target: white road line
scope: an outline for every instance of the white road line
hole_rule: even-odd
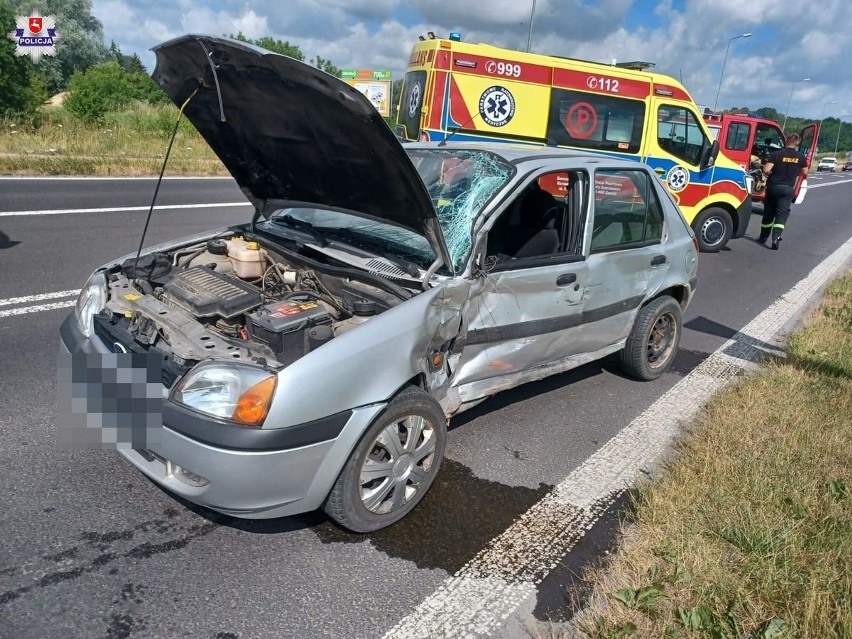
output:
[[[61,209],[26,211],[6,211],[0,212],[0,217],[21,216],[48,215],[78,214],[85,213],[104,213],[125,212],[148,211],[151,206],[129,206],[125,207],[92,208],[76,209]],[[213,208],[221,208],[251,206],[249,202],[244,201],[240,202],[233,202],[193,204],[159,205],[154,207],[154,211],[165,210],[194,209]]]
[[[79,288],[70,290],[47,293],[17,297],[2,299],[0,299],[0,306],[14,305],[64,297],[75,296],[79,293]]]
[[[15,316],[37,312],[53,310],[73,306],[77,300],[73,300],[64,301],[32,306],[8,309],[0,311],[0,318],[11,316]]]
[[[507,619],[526,599],[535,596],[537,585],[588,530],[612,500],[640,477],[656,467],[681,431],[681,425],[692,420],[711,397],[760,359],[766,345],[813,300],[821,288],[852,259],[852,242],[851,238],[815,268],[801,281],[755,318],[576,469],[505,531],[493,540],[469,562],[384,635],[384,639],[407,639],[439,637],[463,637],[467,639],[496,635]]]
[[[830,186],[852,182],[852,179],[844,179],[840,180],[836,180],[832,182],[828,182],[814,185],[809,185],[809,188],[819,188],[823,187]]]

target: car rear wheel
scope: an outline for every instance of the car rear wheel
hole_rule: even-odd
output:
[[[677,352],[682,330],[682,316],[680,304],[670,296],[661,296],[651,301],[640,309],[631,332],[621,354],[621,366],[625,373],[640,380],[650,381],[658,378],[669,368]]]
[[[701,212],[693,222],[692,227],[698,239],[700,250],[707,253],[718,252],[728,243],[733,231],[733,222],[729,213],[720,207],[709,207]]]
[[[374,531],[395,523],[409,513],[425,496],[440,468],[446,442],[446,419],[440,406],[427,392],[411,386],[399,393],[369,428],[343,468],[324,505],[325,512],[340,525],[352,531],[363,533]]]

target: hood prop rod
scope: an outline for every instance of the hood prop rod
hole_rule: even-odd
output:
[[[158,193],[164,174],[165,170],[184,110],[191,100],[196,94],[200,87],[197,87],[184,102],[181,106],[169,142],[164,158],[144,226],[136,256],[134,262],[134,282],[138,281],[138,263],[141,253]]]

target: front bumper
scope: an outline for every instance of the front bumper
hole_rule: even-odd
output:
[[[253,519],[280,517],[314,510],[322,504],[359,439],[386,404],[369,405],[309,423],[280,429],[249,429],[222,424],[176,405],[164,398],[162,426],[150,448],[142,450],[118,448],[123,456],[158,485],[192,502],[228,515]],[[108,353],[113,352],[96,336],[87,339],[80,331],[73,313],[62,324],[60,350],[66,353]]]

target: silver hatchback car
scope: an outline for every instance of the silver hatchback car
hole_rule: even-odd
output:
[[[322,508],[342,526],[361,533],[376,530],[403,518],[424,497],[440,468],[449,418],[500,392],[618,352],[625,372],[643,381],[658,378],[674,360],[681,334],[682,315],[697,287],[697,246],[691,230],[655,174],[645,165],[602,156],[512,145],[464,142],[400,144],[367,99],[353,88],[301,62],[227,39],[187,35],[157,47],[156,80],[185,113],[232,174],[256,210],[251,222],[162,245],[97,269],[81,292],[77,306],[61,327],[62,353],[72,367],[116,366],[115,353],[152,357],[163,398],[155,425],[117,445],[124,457],[160,486],[200,505],[241,518],[271,518]],[[133,415],[141,405],[116,401],[97,405]]]

